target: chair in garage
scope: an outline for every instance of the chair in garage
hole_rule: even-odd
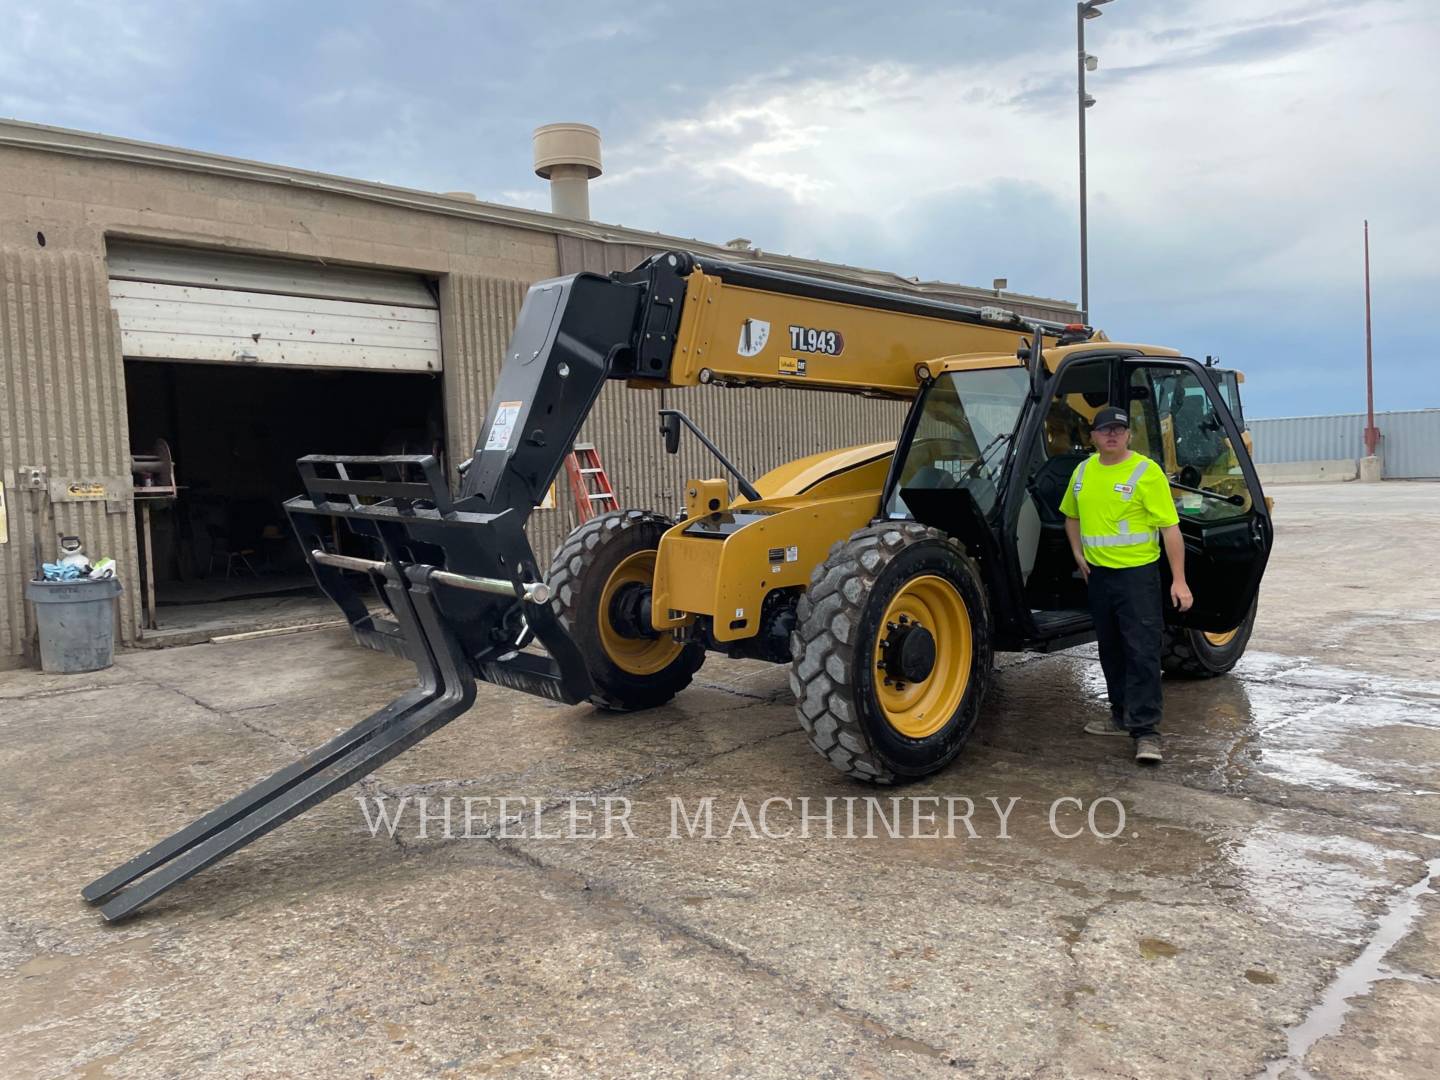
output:
[[[265,526],[274,522],[275,510],[269,499],[241,499],[226,502],[222,522],[211,520],[206,526],[211,542],[210,573],[214,573],[217,563],[223,560],[227,579],[242,569],[257,577],[261,576],[253,560],[261,559],[260,553]]]
[[[230,578],[240,566],[258,578],[258,572],[250,559],[258,553],[255,547],[232,541],[228,528],[210,522],[207,527],[211,542],[210,559],[208,573],[213,574],[218,561],[223,561],[225,566],[225,577]]]

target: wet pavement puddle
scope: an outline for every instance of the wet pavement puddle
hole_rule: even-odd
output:
[[[1256,1080],[1279,1080],[1288,1074],[1298,1080],[1316,1080],[1303,1064],[1310,1050],[1322,1039],[1340,1033],[1354,1000],[1368,996],[1377,982],[1394,976],[1383,968],[1383,960],[1392,948],[1409,933],[1420,913],[1420,897],[1429,891],[1440,869],[1440,858],[1429,860],[1426,876],[1408,888],[1379,920],[1378,927],[1361,954],[1338,972],[1319,1001],[1301,1022],[1287,1031],[1288,1050],[1286,1056],[1271,1063]]]

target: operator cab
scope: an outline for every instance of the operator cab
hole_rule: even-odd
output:
[[[1099,409],[1116,402],[1132,415],[1132,450],[1153,460],[1169,478],[1187,548],[1187,576],[1197,601],[1186,616],[1167,609],[1167,621],[1223,641],[1248,622],[1270,545],[1271,525],[1257,477],[1245,447],[1239,410],[1238,374],[1173,355],[1153,356],[1131,347],[1108,346],[1068,351],[1053,375],[1032,381],[1032,370],[1019,364],[945,371],[924,389],[910,414],[885,491],[885,518],[917,520],[957,536],[984,572],[1000,648],[1064,648],[1093,638],[1086,584],[1075,567],[1059,506],[1076,468],[1094,452],[1089,427]],[[1168,586],[1168,566],[1162,556],[1162,573]]]
[[[1166,606],[1166,621],[1176,628],[1188,627],[1219,642],[1249,622],[1270,545],[1271,525],[1257,476],[1245,447],[1239,409],[1238,372],[1203,368],[1183,357],[1142,355],[1138,350],[1118,349],[1110,355],[1073,355],[1062,361],[1025,435],[1024,492],[1007,501],[1013,546],[1009,549],[1035,631],[1053,647],[1090,632],[1086,585],[1074,565],[1059,507],[1075,468],[1093,452],[1089,426],[1099,408],[1115,402],[1131,414],[1131,450],[1157,464],[1169,480],[1186,546],[1186,574],[1197,602],[1184,616]],[[1169,566],[1162,553],[1161,572],[1168,592]],[[1030,541],[1038,520],[1038,541]]]

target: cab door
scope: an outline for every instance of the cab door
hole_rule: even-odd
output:
[[[1186,578],[1195,600],[1191,610],[1182,614],[1166,601],[1167,622],[1216,634],[1238,627],[1253,606],[1273,542],[1273,527],[1257,475],[1235,420],[1211,374],[1193,360],[1144,357],[1124,362],[1121,375],[1130,404],[1133,449],[1161,465],[1170,481],[1186,551]],[[1169,591],[1169,562],[1162,556],[1161,567]]]

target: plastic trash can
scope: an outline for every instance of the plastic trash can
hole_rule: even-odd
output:
[[[121,591],[120,582],[112,580],[27,581],[25,595],[35,605],[42,670],[47,673],[78,673],[106,669],[113,663],[115,600]]]

